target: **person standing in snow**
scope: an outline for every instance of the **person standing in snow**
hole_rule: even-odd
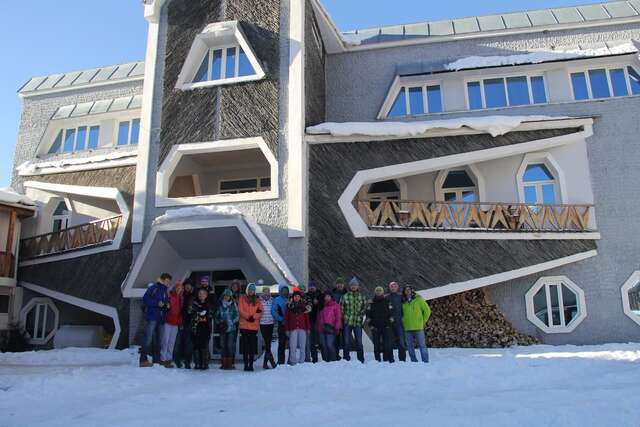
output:
[[[405,333],[402,320],[403,310],[402,312],[403,297],[399,286],[397,282],[391,282],[388,287],[389,289],[389,293],[387,297],[389,304],[391,316],[391,329],[393,341],[392,350],[395,346],[398,350],[398,357],[400,361],[405,362],[406,360],[406,342]]]
[[[285,363],[285,353],[287,345],[287,337],[285,323],[285,319],[289,297],[289,287],[286,285],[279,285],[279,296],[274,299],[271,313],[273,318],[278,324],[277,328],[278,338],[278,364],[281,365]]]
[[[271,346],[273,338],[274,326],[275,321],[272,314],[273,300],[271,296],[271,292],[270,287],[266,286],[262,288],[262,293],[260,300],[264,311],[260,321],[260,331],[263,338],[264,346],[265,350],[263,362],[263,369],[269,369],[268,363],[271,363],[271,367],[275,369],[276,365],[275,360],[271,350]]]
[[[367,300],[360,292],[360,285],[358,280],[354,276],[349,283],[350,292],[343,296],[340,304],[342,309],[344,326],[343,330],[344,334],[344,360],[351,361],[350,353],[352,345],[352,341],[355,337],[356,348],[358,360],[362,363],[365,361],[362,340],[363,327],[367,304]]]
[[[167,291],[172,279],[171,275],[167,273],[162,273],[156,283],[148,287],[143,297],[143,308],[145,315],[146,324],[143,342],[141,347],[140,358],[140,367],[149,367],[156,363],[160,363],[161,359],[160,353],[160,349],[165,312],[169,307],[168,295]],[[151,353],[153,362],[148,362],[148,357]]]
[[[379,362],[382,361],[393,363],[394,359],[392,349],[391,326],[391,317],[390,304],[384,294],[384,288],[378,286],[375,289],[373,298],[369,301],[367,311],[367,320],[372,332],[375,359]]]
[[[241,292],[242,285],[240,281],[241,280],[235,279],[231,282],[230,288],[232,292],[233,298],[237,305],[239,302],[239,300],[242,295]]]
[[[246,294],[239,298],[239,311],[240,319],[239,323],[243,353],[244,367],[244,371],[254,371],[253,365],[255,357],[257,353],[258,342],[257,335],[260,326],[260,322],[263,314],[263,308],[261,303],[256,294],[256,284],[250,283],[246,289]]]
[[[302,292],[295,291],[292,299],[289,303],[285,317],[286,330],[289,336],[289,362],[292,366],[305,361],[306,338],[310,329],[308,307],[304,301]]]
[[[176,350],[174,354],[174,361],[177,367],[183,367],[186,369],[191,369],[193,347],[190,327],[191,323],[191,317],[190,308],[194,298],[193,286],[190,281],[186,281],[183,286],[184,287],[183,296],[183,303],[181,311],[181,318],[182,322],[178,332]]]
[[[339,304],[335,302],[331,293],[328,292],[323,295],[323,303],[316,320],[316,328],[320,338],[323,361],[328,362],[337,361],[336,338],[338,333],[342,327],[342,312]]]
[[[333,299],[337,304],[341,304],[341,301],[344,296],[348,292],[345,287],[345,279],[342,277],[338,277],[335,282],[335,286],[332,291],[332,295]],[[339,353],[340,349],[344,350],[343,351],[343,357],[345,353],[344,339],[344,335],[343,330],[339,330],[336,338],[336,342],[337,360],[341,360]]]
[[[234,369],[235,360],[236,326],[239,320],[239,315],[237,306],[233,299],[233,292],[229,289],[225,289],[220,302],[215,313],[215,322],[220,333],[221,353],[221,369],[228,370]]]
[[[421,296],[416,294],[415,289],[411,286],[406,286],[403,290],[403,317],[402,319],[406,337],[407,348],[412,362],[417,362],[414,340],[417,341],[421,356],[422,362],[429,363],[429,357],[426,342],[426,336],[425,327],[431,315],[431,310],[427,302]]]
[[[209,294],[206,288],[200,288],[191,306],[192,320],[191,328],[193,336],[194,349],[195,369],[205,370],[209,368],[209,342],[211,333],[212,317],[212,313],[208,301]]]
[[[318,363],[318,352],[320,348],[319,334],[316,327],[316,321],[319,309],[323,301],[322,293],[319,291],[315,282],[311,281],[309,283],[309,289],[305,296],[305,301],[308,307],[310,307],[309,318],[311,329],[307,340],[306,349],[305,362]]]
[[[172,363],[175,344],[178,332],[182,325],[183,292],[183,286],[181,282],[177,281],[174,287],[169,293],[169,307],[166,313],[166,317],[163,332],[161,351],[161,364],[168,368],[174,368]]]

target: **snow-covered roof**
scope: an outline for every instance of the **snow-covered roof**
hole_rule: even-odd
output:
[[[18,205],[22,205],[26,208],[32,208],[36,205],[31,199],[24,195],[18,193],[10,187],[5,187],[0,189],[0,204]]]
[[[75,166],[104,163],[124,159],[135,157],[137,156],[137,146],[132,149],[120,149],[116,151],[104,154],[100,154],[84,157],[76,157],[57,160],[38,162],[27,161],[16,167],[16,169],[20,176],[26,176],[37,175],[40,171],[45,170],[49,173],[64,172],[66,167]]]
[[[101,85],[131,80],[142,80],[144,76],[144,61],[121,64],[51,75],[47,76],[33,77],[19,89],[18,93],[22,96],[27,96],[59,90],[80,88],[95,85]]]
[[[58,108],[52,117],[52,120],[80,117],[89,115],[128,110],[140,109],[142,105],[142,95],[138,95],[134,96],[131,96],[113,99],[106,99],[93,102],[88,102],[62,106]]]
[[[499,32],[520,31],[532,31],[559,28],[570,26],[584,26],[612,24],[621,21],[631,21],[640,20],[640,0],[625,0],[623,1],[614,1],[571,7],[543,9],[521,12],[442,20],[355,30],[344,32],[341,35],[347,46],[357,46],[417,39],[440,38],[490,34]]]

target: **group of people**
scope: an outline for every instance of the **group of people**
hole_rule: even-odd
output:
[[[140,367],[147,367],[157,363],[169,368],[176,366],[188,369],[209,369],[209,343],[213,330],[220,336],[221,369],[235,369],[235,357],[236,343],[239,335],[245,371],[253,371],[258,349],[258,332],[265,343],[262,369],[271,369],[286,363],[293,365],[306,362],[349,360],[354,350],[359,361],[364,363],[363,330],[367,326],[371,332],[376,360],[393,363],[395,348],[400,361],[406,361],[407,352],[411,361],[417,362],[416,345],[419,349],[422,362],[429,363],[425,328],[431,314],[430,305],[409,286],[401,287],[395,282],[390,282],[386,293],[384,287],[376,287],[372,298],[366,298],[356,277],[350,280],[347,287],[344,279],[339,277],[332,289],[322,290],[312,281],[307,288],[303,285],[291,288],[287,285],[279,285],[278,297],[272,298],[270,286],[264,286],[259,297],[256,289],[264,282],[248,283],[243,293],[241,282],[235,279],[218,300],[207,276],[203,277],[196,288],[190,283],[172,282],[172,276],[164,272],[156,282],[148,287],[142,300],[146,323],[140,355]],[[277,332],[277,363],[271,349],[274,332]]]

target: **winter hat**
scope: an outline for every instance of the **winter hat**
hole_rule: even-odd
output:
[[[389,288],[393,285],[399,286],[399,284],[397,282],[393,281],[391,282],[390,282],[388,286]]]
[[[381,286],[377,286],[374,290],[374,291],[376,294],[380,293],[384,294],[384,288]]]
[[[317,289],[317,285],[315,281],[310,281],[309,283],[309,287],[310,291],[312,289]]]
[[[342,277],[338,277],[335,282],[335,284],[345,284],[345,279]]]
[[[280,284],[278,288],[279,294],[282,294],[284,290],[285,289],[289,290],[289,289],[288,285],[282,284]]]
[[[226,296],[232,297],[233,295],[233,291],[232,293],[231,289],[227,288],[223,291],[223,297]]]
[[[355,277],[353,277],[349,282],[349,287],[356,286],[360,286],[360,284],[357,278]]]
[[[250,291],[256,292],[256,285],[253,283],[249,283],[246,288],[246,291],[244,291],[248,294],[249,290]]]
[[[306,290],[306,286],[304,284],[300,284],[299,286],[299,290],[303,292]]]
[[[269,286],[264,286],[262,289],[262,293],[265,294],[271,295],[269,294],[271,294],[271,290]]]
[[[204,285],[208,286],[209,284],[209,277],[207,276],[203,276],[200,280],[200,284],[201,286]]]

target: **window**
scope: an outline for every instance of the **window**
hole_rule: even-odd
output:
[[[193,80],[193,83],[198,83],[242,77],[252,76],[256,74],[253,66],[244,50],[239,46],[219,48],[208,50]]]
[[[90,150],[98,148],[100,130],[100,126],[82,126],[77,128],[63,129],[59,131],[55,139],[48,152],[48,154],[68,153],[90,149]]]
[[[442,185],[443,200],[449,202],[474,202],[478,201],[478,197],[476,185],[469,175],[466,170],[454,170],[449,171]]]
[[[140,119],[134,119],[129,121],[120,122],[118,127],[117,144],[118,146],[133,145],[138,145],[140,126]]]
[[[29,335],[31,344],[42,345],[48,343],[58,329],[59,315],[59,311],[51,299],[47,298],[34,298],[21,310],[21,322],[24,329]]]
[[[630,66],[626,67],[622,66],[617,68],[603,68],[571,73],[571,78],[574,100],[603,99],[614,97],[620,97],[640,94],[640,76],[634,68]]]
[[[256,178],[237,180],[220,181],[219,186],[219,194],[236,194],[250,192],[265,191],[269,191],[271,186],[271,179],[267,177],[265,178]]]
[[[401,200],[401,191],[399,183],[394,180],[388,180],[386,181],[381,181],[370,184],[367,190],[367,198],[374,201],[370,203],[370,207],[373,211],[381,204],[375,201],[390,200]]]
[[[527,318],[539,328],[548,333],[564,333],[573,331],[586,317],[586,306],[584,292],[564,275],[559,277],[548,277],[539,279],[526,294],[527,312]]]
[[[71,218],[71,213],[65,201],[60,201],[53,213],[52,217],[53,221],[53,227],[52,231],[55,232],[61,231],[67,229],[69,226],[69,222]]]
[[[9,314],[10,304],[11,299],[10,295],[0,295],[0,314]]]
[[[472,81],[467,83],[468,108],[474,110],[486,108],[498,108],[512,106],[517,106],[547,103],[546,87],[543,76],[514,76],[512,77],[487,79],[480,81]]]
[[[622,290],[623,308],[626,315],[632,319],[632,320],[640,325],[640,271],[635,271],[623,286]]]
[[[544,163],[536,163],[527,165],[522,178],[524,198],[524,203],[532,205],[539,204],[557,204],[556,192],[556,179]]]
[[[406,86],[402,86],[388,114],[388,117],[396,117],[421,115],[429,113],[438,113],[443,111],[442,97],[442,93],[440,85],[425,85],[412,87]]]

